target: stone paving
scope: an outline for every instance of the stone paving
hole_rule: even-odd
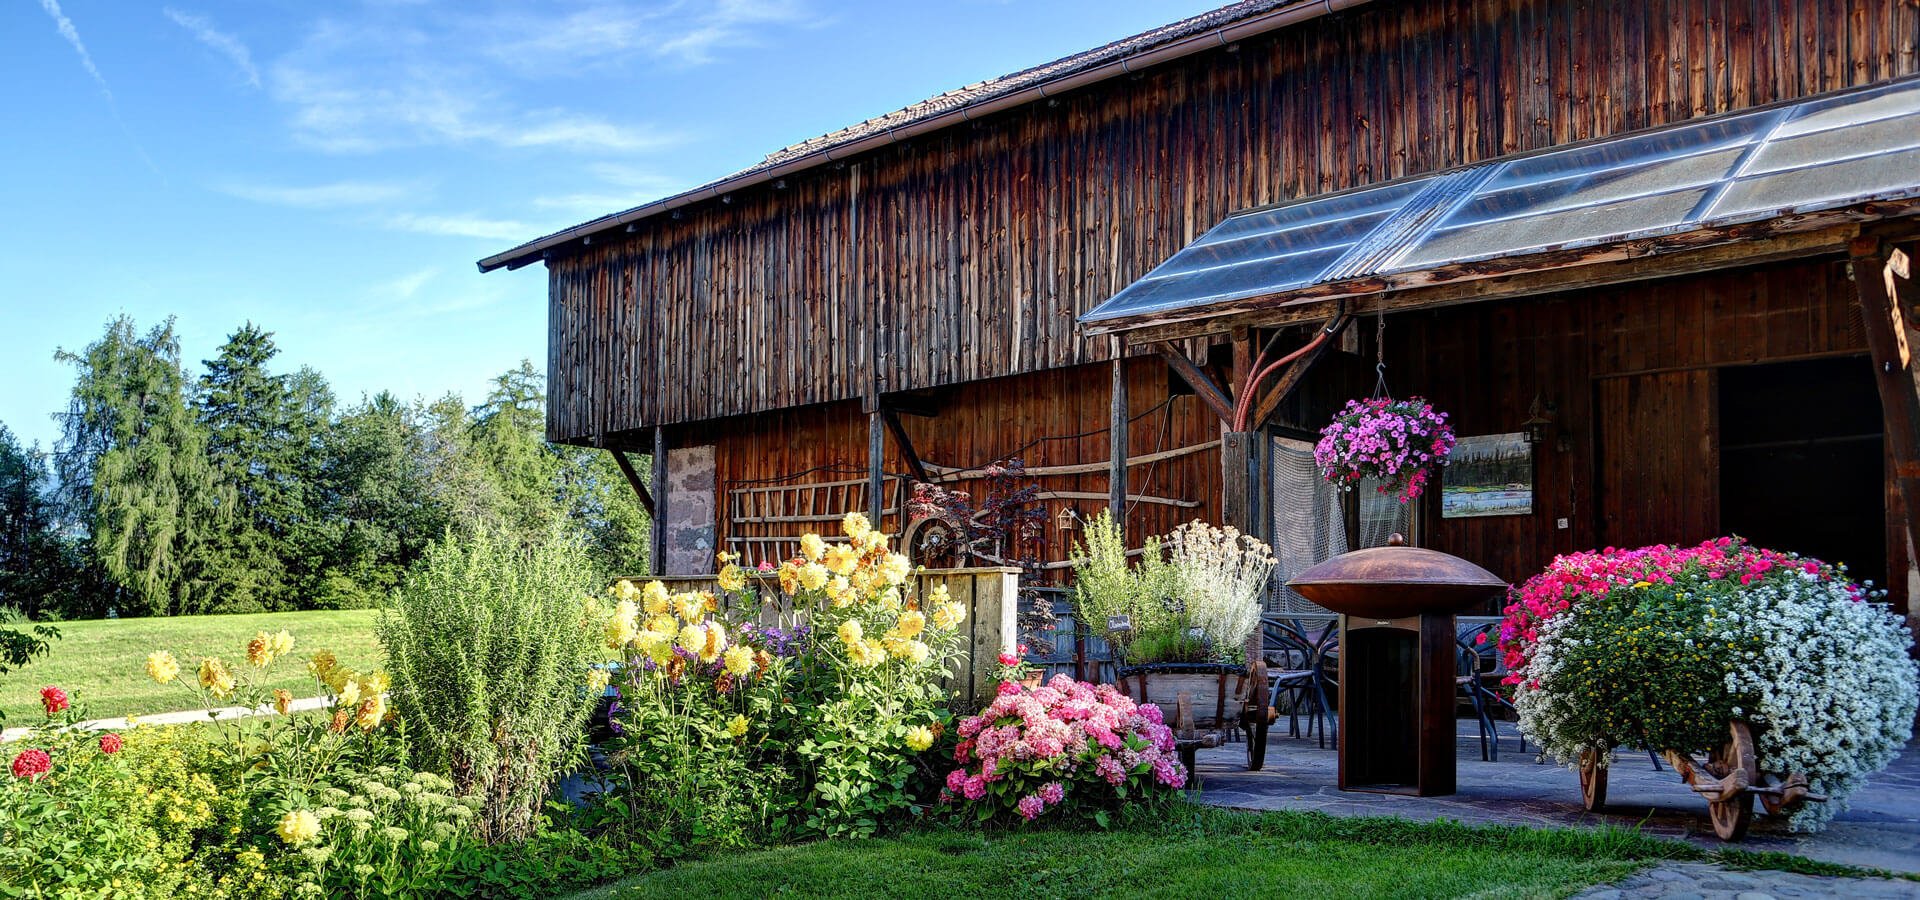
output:
[[[1576,900],[1628,900],[1632,898],[1653,898],[1707,900],[1769,900],[1773,898],[1824,898],[1842,896],[1855,900],[1885,900],[1920,897],[1920,883],[1887,879],[1821,877],[1774,871],[1731,871],[1708,863],[1673,863],[1652,868],[1615,884],[1599,886],[1575,895]]]
[[[1448,797],[1423,797],[1338,791],[1336,754],[1330,745],[1322,750],[1312,738],[1288,738],[1284,718],[1269,740],[1265,768],[1259,772],[1246,772],[1244,742],[1200,752],[1197,768],[1202,783],[1195,799],[1219,806],[1244,809],[1314,810],[1336,815],[1389,815],[1418,820],[1451,819],[1465,822],[1557,827],[1618,825],[1715,848],[1724,846],[1713,834],[1704,801],[1696,800],[1668,766],[1655,771],[1645,754],[1620,753],[1611,771],[1607,808],[1599,814],[1583,811],[1575,773],[1521,751],[1512,723],[1500,723],[1499,761],[1481,761],[1478,736],[1471,720],[1461,720],[1457,748],[1458,793]],[[1874,777],[1826,832],[1809,835],[1789,833],[1782,822],[1758,814],[1742,849],[1789,853],[1812,859],[1899,872],[1920,872],[1920,742],[1915,743],[1886,771]],[[1920,897],[1920,882],[1868,880],[1856,891],[1848,879],[1824,879],[1773,872],[1730,873],[1710,865],[1661,866],[1591,897],[1692,896],[1797,896]]]

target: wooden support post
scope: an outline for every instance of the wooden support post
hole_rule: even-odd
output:
[[[1226,432],[1222,442],[1223,486],[1223,523],[1237,528],[1244,533],[1257,536],[1264,533],[1261,522],[1264,498],[1259,496],[1263,479],[1258,450],[1264,444],[1262,432]]]
[[[887,428],[892,434],[902,454],[915,481],[920,482],[927,482],[931,480],[923,462],[919,457],[909,436],[905,430],[896,410],[890,407],[883,407],[882,412]]]
[[[657,576],[665,574],[666,537],[666,522],[669,501],[667,446],[664,426],[656,426],[653,435],[653,450],[651,460],[652,482],[655,487],[656,497],[650,526],[649,563],[650,573]]]
[[[616,448],[608,448],[609,453],[637,496],[643,507],[651,518],[655,513],[654,501],[649,491],[623,450]]]
[[[1907,313],[1897,294],[1898,286],[1888,268],[1888,248],[1876,237],[1857,238],[1850,247],[1850,268],[1863,314],[1864,329],[1882,404],[1888,442],[1892,449],[1895,480],[1905,509],[1904,526],[1909,540],[1920,546],[1920,399],[1912,370],[1912,348],[1907,345]]]
[[[866,515],[875,528],[882,527],[881,521],[884,508],[884,478],[885,426],[882,412],[876,407],[869,415],[868,470],[868,502]]]
[[[1125,346],[1117,337],[1110,342],[1113,355],[1111,363],[1109,484],[1108,510],[1113,521],[1124,532],[1126,516],[1126,499],[1128,484],[1128,457],[1130,417],[1125,365]]]
[[[1224,422],[1231,420],[1233,403],[1229,393],[1177,349],[1167,344],[1154,344],[1154,351],[1165,360],[1172,371],[1179,376],[1194,390],[1196,395]]]

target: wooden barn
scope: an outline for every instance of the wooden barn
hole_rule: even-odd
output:
[[[996,550],[1059,575],[1079,518],[1110,507],[1136,539],[1195,517],[1238,524],[1273,539],[1285,568],[1401,530],[1518,582],[1564,551],[1743,534],[1769,545],[1842,561],[1907,604],[1920,499],[1911,266],[1920,203],[1920,6],[1908,0],[1432,0],[1250,0],[927,101],[788,148],[708,186],[582,224],[481,260],[483,270],[545,262],[550,277],[549,438],[650,457],[661,570],[700,574],[727,548],[753,562],[792,555],[798,535],[862,508],[898,532],[917,482],[986,496],[1024,486],[1034,526],[1026,547]],[[1382,390],[1430,398],[1481,460],[1436,486],[1412,506],[1320,486],[1305,447],[1343,401]],[[1012,458],[1026,469],[1008,478],[994,464]]]

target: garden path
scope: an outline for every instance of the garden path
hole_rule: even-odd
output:
[[[1612,825],[1637,827],[1650,834],[1685,839],[1710,849],[1723,846],[1712,833],[1705,802],[1696,800],[1669,767],[1654,771],[1646,756],[1621,752],[1610,775],[1608,808],[1600,814],[1583,811],[1574,773],[1521,752],[1511,723],[1501,723],[1499,762],[1483,762],[1473,721],[1460,720],[1457,747],[1458,793],[1429,798],[1338,791],[1336,752],[1317,747],[1315,740],[1287,738],[1284,719],[1269,741],[1264,771],[1246,772],[1244,742],[1200,752],[1201,802],[1232,808],[1314,810],[1337,815],[1392,815],[1418,820],[1449,819],[1478,824],[1509,824],[1549,827]],[[1759,815],[1741,849],[1782,852],[1823,861],[1902,872],[1920,872],[1920,742],[1915,743],[1887,770],[1874,777],[1826,832],[1808,835],[1788,833],[1782,822]]]
[[[1668,900],[1759,900],[1845,896],[1851,900],[1885,900],[1920,897],[1920,883],[1890,879],[1825,877],[1775,871],[1734,871],[1707,863],[1671,863],[1651,868],[1615,884],[1597,886],[1574,896],[1576,900],[1630,900],[1634,898],[1664,898]]]
[[[204,709],[148,714],[129,717],[123,716],[80,721],[75,727],[90,731],[115,730],[129,727],[129,720],[141,725],[168,725],[187,724],[206,721],[208,714]],[[216,719],[225,720],[273,713],[270,708],[249,709],[237,706],[215,708]],[[322,697],[295,699],[291,705],[291,711],[302,712],[322,708],[328,701]],[[31,726],[17,726],[0,731],[0,743],[16,741],[29,733]]]

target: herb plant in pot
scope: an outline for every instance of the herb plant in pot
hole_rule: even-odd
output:
[[[1136,564],[1128,559],[1122,533],[1104,512],[1089,522],[1075,558],[1074,602],[1077,613],[1096,630],[1102,630],[1114,650],[1116,686],[1136,700],[1158,704],[1169,722],[1175,721],[1177,697],[1184,692],[1193,699],[1197,726],[1221,727],[1238,712],[1228,709],[1246,671],[1246,645],[1258,627],[1261,603],[1274,564],[1268,546],[1231,528],[1220,528],[1197,521],[1179,527],[1165,538],[1147,538]]]

